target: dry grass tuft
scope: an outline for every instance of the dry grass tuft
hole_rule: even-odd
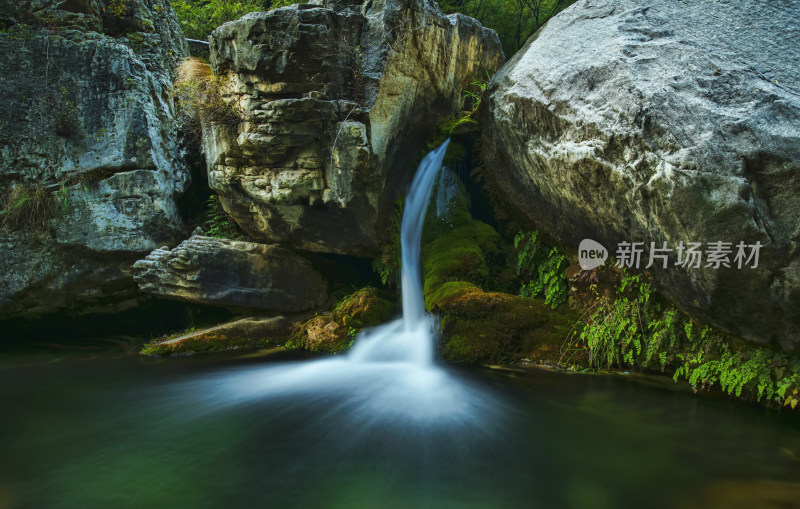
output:
[[[238,111],[224,98],[222,89],[223,81],[222,77],[214,75],[210,66],[200,58],[194,57],[188,57],[177,67],[177,78],[172,91],[178,99],[181,113],[190,124],[195,124],[197,128],[203,125],[215,125],[236,128],[241,121],[241,117]]]
[[[58,204],[51,193],[44,186],[38,185],[18,184],[11,188],[2,199],[2,210],[0,210],[0,229],[17,230],[42,231],[46,229],[48,220],[55,216],[58,210]]]

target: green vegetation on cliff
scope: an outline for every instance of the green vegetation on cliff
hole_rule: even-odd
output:
[[[469,196],[456,175],[444,172],[436,192],[447,195],[446,211],[438,210],[434,194],[423,232],[422,260],[426,309],[441,317],[441,346],[443,356],[450,361],[483,364],[526,362],[582,370],[634,369],[645,372],[667,372],[678,382],[685,379],[695,391],[719,389],[735,397],[776,406],[796,407],[800,401],[800,357],[770,347],[747,344],[697,323],[655,293],[645,275],[632,275],[606,266],[589,272],[582,271],[557,249],[544,243],[537,232],[518,231],[510,247],[490,225],[471,217]]]
[[[440,0],[439,4],[445,13],[461,13],[476,19],[486,27],[494,29],[498,34],[507,58],[517,52],[531,35],[556,14],[576,0]]]
[[[554,361],[562,341],[569,333],[575,316],[568,308],[557,314],[541,299],[505,293],[519,289],[519,282],[514,270],[514,251],[493,227],[472,217],[470,199],[462,183],[454,174],[445,172],[439,182],[440,197],[433,200],[426,219],[422,245],[423,287],[426,309],[441,317],[441,340],[443,356],[450,361],[475,364],[519,363],[523,358],[535,357],[544,362]],[[446,204],[443,210],[437,210],[437,200]]]
[[[528,297],[535,297],[539,295],[544,295],[546,304],[555,309],[558,305],[566,301],[568,294],[568,285],[565,274],[565,270],[569,264],[565,256],[555,247],[551,248],[538,241],[538,232],[527,232],[519,231],[514,238],[514,247],[517,251],[517,259],[516,272],[517,276],[523,276],[525,280],[520,291],[520,295]]]

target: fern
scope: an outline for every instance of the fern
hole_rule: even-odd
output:
[[[529,279],[523,282],[519,294],[524,297],[535,297],[543,294],[546,304],[555,309],[560,304],[566,301],[569,288],[565,273],[569,264],[565,256],[559,253],[557,248],[548,249],[545,245],[538,241],[538,232],[519,232],[515,235],[514,246],[517,251],[516,276],[530,275]]]
[[[747,397],[774,405],[796,407],[800,402],[800,357],[766,347],[742,346],[714,331],[708,326],[698,329],[697,324],[686,318],[674,307],[664,307],[653,298],[653,289],[641,276],[625,274],[618,287],[616,299],[605,299],[586,323],[579,337],[588,351],[590,366],[594,368],[630,367],[647,368],[658,367],[662,372],[668,367],[674,369],[673,378],[676,382],[684,378],[695,391],[717,387],[734,397]]]

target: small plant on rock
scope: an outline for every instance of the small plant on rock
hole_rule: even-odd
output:
[[[230,216],[224,210],[217,195],[212,195],[206,202],[205,222],[203,224],[206,230],[205,235],[216,238],[225,239],[241,239],[245,237],[242,232]]]
[[[2,210],[0,210],[0,228],[8,230],[15,230],[42,231],[46,229],[48,220],[54,217],[58,209],[58,204],[50,192],[43,185],[34,185],[20,184],[11,188],[4,197]]]
[[[190,122],[194,122],[198,128],[202,125],[215,125],[233,128],[240,123],[241,117],[238,111],[224,98],[223,89],[223,77],[214,75],[210,66],[200,58],[191,57],[184,60],[178,67],[176,80],[173,91],[179,102],[180,111]]]
[[[69,99],[69,93],[66,87],[61,87],[59,91],[54,93],[53,126],[57,135],[64,137],[69,137],[77,133],[80,128],[81,123],[78,114],[78,109],[75,102]]]

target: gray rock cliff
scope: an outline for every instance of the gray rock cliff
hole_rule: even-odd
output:
[[[169,3],[164,0],[140,0],[114,11],[109,3],[99,0],[38,0],[34,2],[0,2],[0,121],[0,317],[33,317],[58,311],[74,314],[119,311],[135,305],[140,295],[130,275],[131,263],[159,246],[177,243],[184,235],[176,201],[189,183],[189,175],[180,158],[173,101],[170,94],[174,68],[186,52],[185,40]]]

